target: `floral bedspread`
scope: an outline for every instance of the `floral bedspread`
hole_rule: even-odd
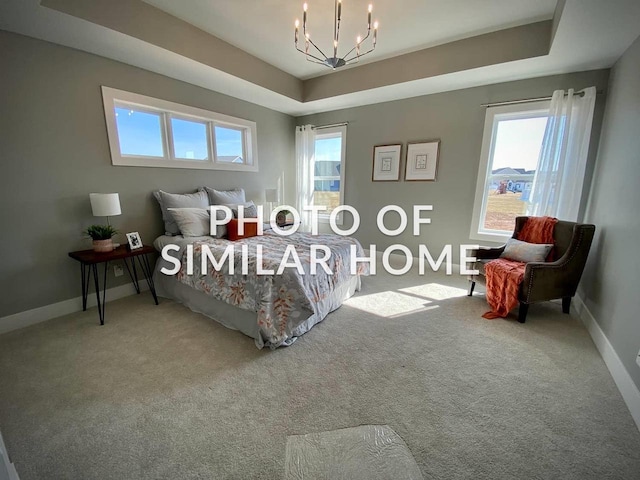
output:
[[[290,343],[302,324],[315,316],[311,325],[318,322],[342,304],[347,286],[352,283],[353,277],[350,271],[351,246],[356,245],[357,256],[363,256],[364,252],[359,242],[353,238],[334,235],[313,235],[305,233],[295,233],[289,236],[281,236],[265,231],[265,235],[248,238],[233,242],[223,239],[212,238],[194,243],[193,260],[193,275],[187,275],[187,252],[183,252],[181,269],[176,276],[179,281],[207,294],[216,299],[245,310],[256,312],[259,330],[265,344],[272,348]],[[305,274],[301,275],[295,267],[287,267],[281,274],[257,275],[257,245],[262,245],[262,269],[277,272],[288,244],[294,246]],[[207,245],[217,262],[223,257],[226,247],[234,244],[234,273],[229,273],[230,261],[226,261],[220,271],[216,271],[209,261],[206,276],[201,273],[201,258],[203,245]],[[310,252],[312,244],[330,247],[331,255],[326,262],[332,272],[327,274],[319,264],[315,274],[311,274]],[[248,247],[248,275],[242,275],[242,244]],[[369,275],[367,263],[358,263],[357,275]],[[324,254],[319,252],[318,258]]]

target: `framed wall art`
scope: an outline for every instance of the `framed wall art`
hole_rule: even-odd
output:
[[[372,181],[399,181],[400,175],[401,144],[396,144],[392,145],[382,145],[374,146],[373,159],[373,166]]]
[[[409,143],[407,147],[407,154],[405,170],[405,181],[436,181],[437,165],[438,161],[440,140],[432,140],[432,141],[416,143]]]

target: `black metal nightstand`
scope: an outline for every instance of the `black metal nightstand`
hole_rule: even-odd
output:
[[[140,249],[131,250],[126,246],[120,246],[110,252],[96,252],[92,250],[69,252],[70,257],[80,262],[81,268],[83,311],[86,310],[91,271],[93,273],[100,324],[104,326],[108,265],[110,261],[123,260],[130,277],[138,295],[141,291],[137,275],[136,258],[145,276],[148,285],[156,305],[159,305],[152,277],[153,271],[146,255],[155,253],[155,249],[151,246],[145,245]],[[100,297],[98,267],[99,263],[104,263],[104,271],[102,299]]]

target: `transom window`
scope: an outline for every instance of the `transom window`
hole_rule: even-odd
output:
[[[256,140],[256,123],[250,121],[158,99],[102,86],[104,108],[113,165],[258,171]]]

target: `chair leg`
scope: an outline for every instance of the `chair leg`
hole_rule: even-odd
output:
[[[562,300],[562,310],[564,314],[568,314],[570,313],[571,297],[563,297]]]
[[[518,322],[521,323],[525,323],[527,314],[528,312],[529,304],[526,304],[521,302],[519,307],[518,318]]]
[[[469,282],[468,296],[472,296],[473,294],[476,282],[471,280]]]

